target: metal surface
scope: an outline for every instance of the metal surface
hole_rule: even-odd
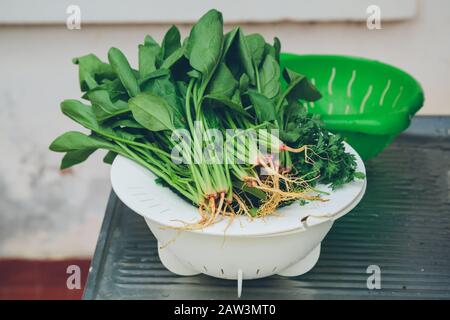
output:
[[[318,264],[307,274],[293,278],[274,276],[260,280],[243,281],[242,299],[347,299],[400,298],[450,298],[450,117],[417,117],[408,131],[397,138],[391,146],[376,158],[366,162],[368,177],[368,187],[365,197],[353,211],[337,221],[323,242],[321,255]],[[156,242],[142,218],[128,209],[112,193],[105,217],[84,295],[84,299],[236,299],[236,282],[203,276],[181,277],[168,272],[160,263],[157,252]],[[368,290],[367,285],[368,275],[367,268],[372,265],[378,266],[381,271],[381,289]]]

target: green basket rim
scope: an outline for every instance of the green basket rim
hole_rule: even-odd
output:
[[[402,75],[410,81],[413,87],[416,87],[415,94],[411,98],[411,104],[406,109],[404,113],[407,121],[406,127],[402,127],[395,130],[388,130],[378,134],[397,134],[406,129],[409,124],[410,120],[419,109],[423,106],[425,98],[422,85],[408,72],[392,65],[375,59],[349,55],[331,54],[299,54],[287,52],[282,52],[280,56],[280,61],[285,61],[294,60],[300,58],[329,59],[339,59],[351,61],[359,61],[365,63],[377,64]],[[348,130],[342,130],[341,131],[356,132],[360,132],[362,131]]]

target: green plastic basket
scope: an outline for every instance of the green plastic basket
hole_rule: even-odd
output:
[[[305,75],[315,84],[322,94],[322,98],[315,102],[310,102],[305,104],[309,113],[320,114],[323,122],[328,129],[345,137],[346,141],[355,148],[360,155],[365,160],[375,156],[390,144],[395,137],[409,126],[412,117],[422,107],[424,100],[423,90],[418,82],[409,74],[395,67],[373,60],[348,56],[326,55],[300,55],[284,53],[281,56],[281,66]]]

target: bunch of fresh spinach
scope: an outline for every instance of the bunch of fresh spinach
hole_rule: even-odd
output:
[[[89,135],[79,132],[66,132],[51,143],[50,150],[65,153],[60,167],[65,169],[84,161],[99,148],[108,151],[103,161],[111,164],[117,154],[131,159],[155,173],[159,180],[200,208],[202,219],[195,227],[202,227],[213,222],[218,214],[246,213],[253,216],[271,213],[283,200],[282,194],[291,200],[297,194],[299,199],[304,199],[305,183],[295,186],[286,183],[292,179],[284,175],[288,170],[302,176],[312,175],[324,182],[337,186],[357,178],[355,159],[344,151],[341,139],[325,131],[318,122],[305,115],[301,102],[319,100],[320,94],[307,78],[289,69],[281,71],[279,63],[281,45],[276,37],[271,45],[259,34],[245,35],[239,26],[224,34],[222,14],[215,10],[209,10],[193,27],[182,43],[179,31],[174,25],[168,30],[160,45],[148,35],[138,47],[138,69],[133,69],[122,52],[115,47],[108,51],[108,64],[91,54],[74,59],[79,68],[80,87],[87,104],[74,100],[65,100],[60,104],[63,113],[90,131]],[[262,154],[258,154],[258,163],[237,164],[230,161],[211,164],[203,160],[205,144],[204,139],[195,126],[199,123],[205,131],[212,128],[220,130],[270,128],[280,130],[282,142],[272,136],[269,140],[258,138],[267,148],[281,153],[280,163],[272,163]],[[181,145],[173,140],[184,141],[176,129],[183,129],[188,132],[190,144],[183,145],[195,156],[195,163],[185,164],[172,161],[172,151]],[[261,165],[274,171],[275,178],[267,180],[259,175],[258,170]],[[287,86],[283,91],[280,84],[281,75],[286,79]],[[269,207],[270,211],[258,210],[263,206]]]

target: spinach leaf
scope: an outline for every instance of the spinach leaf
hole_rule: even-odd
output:
[[[253,90],[249,90],[248,95],[255,111],[256,117],[260,123],[267,121],[272,121],[276,119],[275,107],[271,100],[266,96],[258,92]]]
[[[180,37],[180,33],[177,27],[173,25],[172,25],[167,32],[164,37],[162,41],[161,48],[161,57],[162,59],[166,59],[178,49],[181,47]]]
[[[263,37],[259,34],[250,34],[245,37],[245,41],[246,41],[249,53],[253,62],[255,68],[258,68],[261,63],[263,60],[264,55],[265,51],[265,45],[266,43]]]
[[[231,31],[227,32],[224,37],[223,53],[223,57],[225,57],[227,54],[232,45],[235,40],[236,36],[237,36],[239,31],[239,27],[234,27]]]
[[[144,88],[147,81],[148,83],[148,81],[156,78],[170,75],[170,71],[169,70],[164,68],[160,68],[152,72],[145,77],[140,79],[139,80],[138,82],[141,87],[144,86]]]
[[[121,151],[116,145],[98,137],[94,136],[88,136],[82,133],[71,131],[72,132],[67,132],[55,139],[50,146],[50,150],[57,152],[66,152],[61,162],[60,170],[63,170],[83,162],[93,153],[98,149],[105,149],[110,150],[109,153],[114,154]]]
[[[157,57],[160,51],[159,45],[149,40],[146,40],[143,45],[141,43],[138,47],[139,63],[139,76],[141,80],[146,77],[157,69]]]
[[[90,155],[94,153],[97,149],[84,149],[80,150],[70,151],[65,154],[61,162],[60,169],[62,170],[67,169],[73,166],[83,162],[88,159]]]
[[[239,104],[225,96],[215,95],[207,95],[203,97],[206,100],[210,100],[214,102],[220,103],[220,105],[227,107],[241,115],[251,118],[251,115],[244,109],[242,105]]]
[[[239,90],[243,93],[247,92],[248,89],[250,84],[250,80],[247,74],[243,73],[240,78],[239,81]]]
[[[250,194],[256,197],[261,200],[264,200],[266,197],[266,193],[256,188],[248,186],[247,184],[241,181],[233,181],[233,186]]]
[[[119,78],[127,91],[130,97],[136,96],[140,91],[138,83],[133,71],[130,66],[128,61],[123,53],[119,49],[115,48],[111,48],[108,53],[108,57],[110,64],[112,68]]]
[[[295,72],[287,68],[285,68],[283,72],[283,76],[289,85],[283,95],[283,96],[289,100],[297,100],[299,99],[309,101],[315,101],[321,98],[321,94],[317,89],[305,76]]]
[[[137,122],[150,131],[175,130],[175,126],[173,122],[173,116],[172,109],[165,99],[147,92],[145,93],[141,93],[129,100],[129,105],[132,112],[133,116]]]
[[[102,83],[94,88],[87,91],[82,97],[84,99],[89,100],[88,96],[90,91],[97,90],[106,90],[109,94],[111,100],[114,101],[119,99],[122,98],[128,99],[128,95],[120,80],[121,79],[115,78],[114,80],[110,80],[106,79],[102,80]]]
[[[79,101],[75,100],[64,100],[61,104],[61,109],[63,114],[64,114],[76,122],[80,124],[84,127],[91,130],[95,131],[99,130],[99,125],[96,119],[96,117],[91,107],[84,104]]]
[[[89,54],[84,56],[75,58],[71,61],[75,64],[79,66],[79,80],[81,91],[86,91],[96,88],[100,82],[106,79],[112,80],[116,77],[113,70],[110,65],[103,62],[96,56],[93,54]]]
[[[158,44],[152,36],[148,35],[146,35],[144,39],[144,45],[148,46],[153,45],[160,47],[159,46]]]
[[[190,64],[193,68],[202,73],[202,84],[204,88],[207,85],[214,72],[214,71],[220,60],[222,51],[223,39],[223,21],[221,13],[216,10],[210,10],[195,24],[190,33],[186,49]]]
[[[117,147],[113,144],[103,139],[92,136],[88,136],[80,132],[70,131],[63,134],[54,140],[50,146],[50,150],[57,152],[67,152],[79,150],[92,149],[100,149],[117,150]]]
[[[115,159],[118,154],[118,153],[112,151],[108,151],[106,155],[104,156],[103,161],[103,162],[111,165]]]
[[[168,69],[175,65],[178,62],[184,58],[184,49],[185,48],[181,47],[177,49],[162,62],[161,68],[165,68]]]
[[[229,98],[232,96],[238,85],[238,83],[231,72],[228,68],[225,63],[220,63],[209,85],[208,90],[208,94],[222,96]]]
[[[168,104],[172,108],[173,118],[174,124],[176,128],[180,128],[184,127],[184,101],[179,95],[178,90],[176,84],[171,81],[169,76],[165,76],[152,79],[146,83],[142,90],[144,92],[149,92],[156,96],[162,97]]]
[[[143,129],[144,127],[137,122],[134,118],[127,118],[125,119],[120,119],[115,121],[110,124],[109,124],[111,128],[115,128],[122,127],[138,129]]]
[[[108,91],[104,90],[93,90],[89,91],[87,95],[92,104],[92,107],[98,121],[102,122],[103,121],[110,118],[115,116],[129,111],[128,104],[120,100],[115,103],[111,101]]]
[[[275,37],[274,40],[273,47],[275,50],[275,58],[277,62],[280,62],[281,45],[281,43],[278,37]]]
[[[118,138],[122,140],[133,141],[140,140],[138,139],[144,138],[144,135],[141,130],[136,130],[132,128],[128,128],[124,127],[124,128],[120,127],[113,130],[105,130],[104,132],[100,132],[100,134],[105,133],[107,133],[112,139],[116,139]]]
[[[297,101],[293,99],[284,109],[284,119],[279,120],[284,122],[280,127],[280,137],[284,142],[291,143],[296,143],[299,138],[300,140],[301,134],[301,129],[297,126],[299,126],[298,119],[300,119],[306,115],[306,109]]]
[[[253,62],[249,47],[246,38],[241,29],[239,29],[238,36],[238,46],[237,44],[238,55],[241,64],[245,72],[249,78],[250,79],[250,83],[254,85],[256,84],[255,71]]]
[[[276,60],[270,55],[266,55],[264,62],[259,71],[260,85],[261,89],[261,93],[271,99],[277,96],[280,90],[280,67]]]

